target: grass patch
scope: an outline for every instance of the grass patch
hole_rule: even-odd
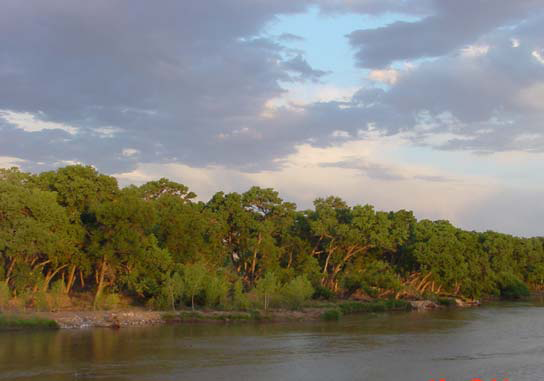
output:
[[[250,313],[240,312],[213,314],[207,315],[201,312],[197,311],[181,311],[179,312],[167,312],[162,314],[161,317],[164,321],[172,323],[176,322],[207,321],[238,321],[259,320],[256,316]]]
[[[444,306],[450,307],[456,305],[455,299],[451,298],[438,298],[437,300],[437,304]]]
[[[14,316],[0,315],[0,330],[10,330],[33,329],[59,329],[59,325],[53,320],[36,317],[25,318],[18,316]]]
[[[374,312],[397,311],[407,311],[412,309],[411,305],[409,302],[402,300],[379,300],[381,301],[369,302],[347,302],[339,304],[339,308],[343,314],[350,314],[362,312]]]

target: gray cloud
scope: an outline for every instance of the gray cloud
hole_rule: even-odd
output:
[[[68,158],[96,162],[104,158],[102,170],[111,171],[118,165],[118,155],[127,145],[142,152],[140,160],[164,161],[174,159],[197,165],[213,163],[239,164],[258,151],[258,161],[265,162],[276,156],[276,152],[243,133],[238,133],[236,141],[220,137],[256,127],[265,102],[284,93],[278,82],[316,80],[325,73],[311,67],[302,56],[290,57],[281,45],[269,39],[256,37],[266,23],[274,19],[277,14],[304,11],[306,2],[278,1],[237,1],[191,2],[165,1],[153,6],[147,1],[112,1],[75,2],[62,0],[21,2],[10,0],[3,2],[0,17],[0,35],[11,37],[0,39],[0,109],[41,114],[46,119],[79,127],[81,132],[78,136],[51,146],[50,131],[37,134],[19,131],[3,131],[1,144],[4,153],[37,162]],[[119,133],[106,141],[95,136],[96,128],[117,128]],[[21,144],[12,144],[8,134],[16,134]],[[40,144],[50,151],[28,149]],[[122,167],[126,166],[127,159],[121,157]]]
[[[303,57],[300,54],[290,59],[285,61],[283,65],[289,71],[294,72],[298,74],[298,79],[302,81],[309,80],[313,82],[318,82],[321,77],[325,76],[328,72],[320,70],[313,69]]]
[[[154,5],[142,0],[77,2],[64,0],[38,1],[4,0],[0,20],[0,44],[0,109],[41,114],[46,119],[79,127],[79,133],[72,135],[54,129],[28,133],[7,123],[0,124],[0,154],[26,159],[28,168],[40,168],[67,160],[92,163],[105,172],[125,172],[139,162],[179,162],[195,166],[221,164],[251,172],[278,165],[278,160],[293,151],[296,144],[307,142],[320,146],[334,144],[331,131],[346,130],[352,139],[364,137],[369,127],[389,135],[414,130],[414,144],[426,144],[426,138],[442,132],[463,135],[436,146],[441,149],[493,152],[503,150],[543,151],[543,110],[536,101],[541,89],[531,87],[544,81],[544,66],[531,55],[544,41],[542,0],[463,1],[414,0],[410,1],[369,0],[273,1],[231,0],[184,2],[169,0]],[[264,27],[279,15],[301,12],[310,4],[319,4],[323,12],[400,13],[421,18],[413,23],[396,23],[377,29],[355,31],[350,36],[360,66],[380,67],[397,60],[438,57],[402,74],[398,82],[387,88],[366,85],[348,102],[319,102],[300,107],[296,111],[286,108],[278,109],[273,119],[261,117],[267,101],[284,93],[281,82],[324,81],[327,73],[312,66],[301,53],[283,47],[281,42],[298,37],[286,34],[270,38],[260,37]],[[489,53],[469,59],[459,54],[459,48],[471,43],[489,45]],[[366,168],[368,174],[387,177],[383,168]],[[107,138],[99,132],[106,127],[117,131]],[[520,47],[512,48],[511,38],[520,39]],[[430,127],[422,131],[413,127],[426,122]],[[127,148],[138,151],[133,155],[122,155]]]
[[[520,1],[502,0],[489,1],[485,0],[462,0],[450,1],[434,0],[428,5],[428,11],[432,13],[418,21],[412,22],[398,21],[381,28],[356,30],[348,36],[352,45],[357,48],[356,57],[360,66],[365,67],[385,67],[395,61],[402,60],[413,60],[425,57],[435,57],[444,55],[473,41],[496,28],[514,24],[522,20],[532,12],[540,10],[543,4],[541,0],[524,0]],[[418,2],[407,2],[413,4]]]
[[[362,159],[354,158],[350,159],[336,162],[326,163],[321,163],[320,166],[323,167],[327,167],[351,169],[355,169],[359,171],[363,174],[372,179],[379,180],[394,181],[407,179],[403,176],[398,174],[392,169],[377,163],[372,163]]]

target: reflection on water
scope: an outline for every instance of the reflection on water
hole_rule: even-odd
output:
[[[326,323],[322,322],[278,324],[195,324],[113,330],[106,329],[64,330],[57,332],[14,332],[0,333],[0,380],[233,380],[389,380],[426,381],[431,378],[463,381],[477,377],[487,380],[508,378],[512,381],[538,381],[544,373],[544,310],[540,304],[504,304],[465,310],[455,309],[421,313],[368,314],[343,318],[340,322]]]

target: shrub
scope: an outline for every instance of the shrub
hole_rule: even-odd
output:
[[[55,282],[51,285],[51,290],[48,295],[49,305],[50,309],[57,310],[70,301],[66,293],[65,283],[60,279]]]
[[[34,306],[37,311],[50,311],[51,307],[48,299],[48,295],[43,291],[39,291],[35,293],[34,298]]]
[[[183,294],[184,288],[184,283],[183,279],[178,272],[172,273],[168,273],[165,278],[162,286],[160,294],[155,298],[153,304],[154,308],[164,309],[168,308],[172,308],[172,310],[175,310],[175,306]]]
[[[376,297],[384,290],[389,290],[398,291],[401,287],[401,282],[400,278],[391,267],[388,263],[381,261],[373,261],[366,263],[362,269],[354,271],[350,271],[342,278],[342,286],[351,294],[360,289],[370,296]]]
[[[184,284],[184,288],[186,296],[190,298],[191,302],[191,307],[194,312],[195,304],[195,296],[201,292],[204,288],[204,283],[207,272],[205,266],[201,263],[194,263],[196,264],[185,265],[183,274]]]
[[[294,309],[300,309],[305,301],[309,299],[313,295],[314,291],[310,281],[304,276],[298,276],[283,286],[281,292],[283,299],[284,303],[286,303],[289,308]]]
[[[326,287],[320,285],[316,287],[313,295],[313,299],[331,300],[335,298],[335,295],[333,291]]]
[[[506,299],[519,299],[523,297],[528,297],[530,294],[529,290],[526,284],[514,275],[507,273],[501,273],[498,278],[497,285],[498,286],[501,298]]]
[[[271,300],[276,294],[278,290],[279,286],[277,278],[275,274],[271,272],[269,272],[257,282],[256,289],[258,295],[262,301],[264,310],[267,311]]]
[[[97,301],[97,307],[100,309],[104,310],[108,310],[115,309],[120,303],[120,298],[118,294],[114,293],[104,293],[99,296],[99,297]]]
[[[227,298],[229,287],[227,280],[221,277],[217,276],[211,276],[205,286],[205,297],[206,305],[210,307],[220,306],[224,307],[227,303]]]
[[[447,307],[456,305],[455,304],[455,300],[452,298],[440,298],[440,296],[437,300],[438,305],[449,306]]]
[[[342,315],[342,311],[338,309],[329,309],[322,313],[321,318],[326,321],[335,321],[339,320]]]
[[[234,283],[233,287],[232,304],[235,309],[244,310],[248,309],[250,304],[246,294],[244,294],[242,281],[239,279]]]

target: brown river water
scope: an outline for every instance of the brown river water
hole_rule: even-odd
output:
[[[538,381],[544,379],[544,304],[540,302],[525,303],[502,303],[467,309],[451,309],[423,312],[382,313],[345,316],[338,322],[188,324],[119,329],[97,329],[63,330],[52,332],[0,332],[0,380],[31,380],[48,381],[79,380],[260,380],[312,380],[427,381],[431,380],[464,381],[479,378],[483,380]]]

